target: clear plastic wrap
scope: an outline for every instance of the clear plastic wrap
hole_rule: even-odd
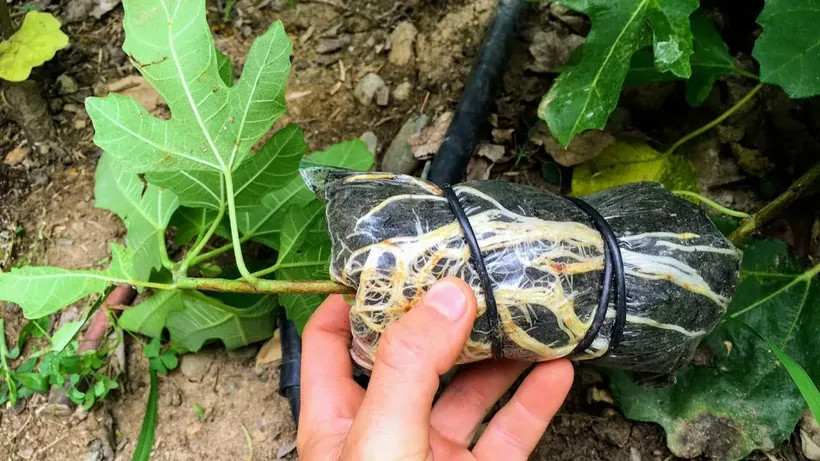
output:
[[[545,361],[567,356],[574,360],[593,360],[608,367],[659,374],[671,372],[690,361],[700,340],[712,330],[724,314],[737,283],[741,254],[715,227],[699,207],[674,195],[657,183],[637,183],[614,188],[583,198],[604,216],[618,237],[626,278],[627,317],[621,340],[613,347],[608,343],[616,311],[611,303],[604,323],[591,346],[581,353],[573,351],[589,329],[601,295],[604,244],[590,217],[567,199],[533,187],[497,181],[471,181],[453,187],[477,237],[498,308],[504,357],[530,361]],[[332,241],[331,279],[357,290],[350,314],[353,342],[350,355],[363,368],[371,369],[379,339],[386,327],[406,313],[436,280],[453,275],[468,282],[477,296],[479,313],[470,337],[457,362],[471,363],[492,357],[483,291],[462,230],[440,188],[412,176],[383,173],[362,173],[320,168],[303,169],[304,180],[327,204],[327,220]]]

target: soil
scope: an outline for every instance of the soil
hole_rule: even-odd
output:
[[[424,113],[432,119],[455,108],[494,7],[493,0],[372,0],[368,1],[298,0],[293,8],[281,0],[238,0],[229,23],[222,21],[222,1],[207,0],[218,48],[231,56],[237,73],[254,38],[276,20],[282,20],[294,44],[293,67],[287,93],[288,111],[278,124],[296,123],[302,126],[311,149],[318,150],[372,130],[379,139],[377,155],[381,155],[409,116]],[[42,85],[59,136],[55,147],[35,149],[17,165],[0,165],[0,270],[26,264],[82,268],[106,267],[111,242],[121,241],[125,230],[115,215],[93,207],[94,168],[100,152],[93,142],[93,128],[82,103],[87,96],[105,94],[107,84],[136,73],[122,50],[122,6],[97,19],[85,13],[63,25],[71,45],[33,75]],[[295,459],[295,431],[286,401],[277,394],[278,372],[276,365],[254,367],[257,346],[229,353],[216,347],[184,359],[208,369],[197,383],[178,370],[161,379],[159,420],[153,460]],[[121,390],[87,414],[79,411],[69,416],[52,415],[46,397],[34,396],[21,408],[0,410],[0,460],[130,460],[141,426],[148,389],[147,364],[138,341],[127,338],[128,367]],[[806,162],[794,154],[813,141],[814,122],[774,90],[766,90],[751,108],[725,124],[744,131],[730,140],[711,137],[686,147],[693,158],[705,157],[701,171],[713,171],[710,194],[730,206],[747,210],[757,208],[763,199],[758,189],[761,150],[777,140],[784,140],[783,154],[773,160],[781,172],[772,188],[782,188]],[[494,137],[507,151],[505,160],[493,165],[492,176],[558,191],[567,189],[566,173],[536,144],[528,142],[538,104],[555,75],[533,70],[535,59],[528,50],[537,30],[556,30],[559,36],[587,33],[588,26],[581,17],[563,21],[545,4],[531,6],[522,27],[492,122],[497,132],[511,135]],[[579,366],[571,397],[546,433],[532,460],[671,460],[660,426],[627,421],[614,406],[588,396],[606,391],[606,385],[598,374]],[[654,92],[626,93],[621,104],[628,112],[617,125],[618,132],[640,131],[655,143],[666,143],[734,103],[750,85],[729,78],[694,117],[688,107],[669,112],[669,100],[682,100],[682,86],[667,85]],[[392,90],[405,81],[413,85],[408,97],[400,101],[392,97],[387,106],[363,105],[354,97],[354,87],[365,74],[377,73]],[[403,21],[411,22],[418,31],[415,62],[401,67],[389,62],[390,33]],[[0,158],[27,143],[20,127],[7,116],[0,117]],[[25,323],[18,308],[5,304],[0,313],[7,323],[7,338],[14,338]],[[65,20],[75,0],[39,0],[33,3]],[[328,55],[316,52],[322,39],[349,36],[350,44]],[[734,158],[730,143],[753,150],[745,170]],[[64,73],[77,83],[77,90],[68,93],[56,82]],[[800,459],[788,441],[776,459]],[[738,179],[730,184],[717,184],[729,169]],[[22,1],[10,2],[19,22]],[[769,133],[768,141],[754,135],[757,131]],[[196,414],[195,404],[205,410],[204,418]],[[784,218],[779,226],[789,228],[791,221]],[[754,454],[751,459],[768,459],[766,454]],[[778,233],[800,236],[792,230]]]

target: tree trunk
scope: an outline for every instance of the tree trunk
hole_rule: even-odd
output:
[[[45,99],[39,86],[35,81],[29,80],[18,83],[5,82],[2,89],[4,98],[8,104],[7,108],[10,116],[23,130],[31,146],[35,148],[45,143],[55,140],[55,128]]]

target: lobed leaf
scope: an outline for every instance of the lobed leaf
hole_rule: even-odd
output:
[[[33,68],[39,66],[52,59],[58,51],[66,47],[69,41],[68,36],[60,30],[61,24],[52,14],[36,11],[28,11],[19,30],[6,40],[0,42],[0,79],[15,82],[19,82],[28,79]]]
[[[112,262],[107,270],[73,270],[50,267],[26,267],[13,269],[7,273],[0,273],[0,300],[15,303],[20,305],[26,318],[35,319],[49,315],[91,294],[101,292],[111,283],[126,282],[134,279],[134,253],[118,244],[112,244]]]
[[[229,306],[221,301],[194,291],[182,290],[164,290],[158,292],[148,299],[124,312],[120,320],[120,325],[123,329],[159,338],[164,328],[168,329],[172,343],[189,351],[198,351],[207,341],[220,340],[229,350],[271,337],[274,330],[274,321],[271,313],[277,306],[273,297],[266,297],[251,308],[239,309]]]
[[[572,195],[580,197],[619,185],[644,181],[659,182],[671,190],[697,190],[695,169],[689,160],[679,155],[659,153],[641,141],[624,139],[617,142],[603,151],[601,155],[576,167],[573,173],[572,184]]]
[[[563,146],[567,146],[576,134],[588,129],[602,129],[617,103],[632,55],[651,41],[655,50],[655,67],[662,72],[669,71],[682,78],[688,78],[691,73],[689,61],[693,51],[692,36],[689,24],[689,15],[698,7],[698,0],[561,0],[561,4],[571,9],[588,14],[592,21],[592,28],[581,50],[582,56],[580,62],[563,72],[546,95],[539,108],[539,117],[547,121],[550,131]],[[651,29],[652,39],[647,35]]]
[[[709,19],[701,11],[696,11],[691,18],[691,27],[694,45],[690,63],[692,71],[691,75],[686,82],[686,94],[687,102],[693,106],[698,106],[707,98],[716,80],[720,77],[732,72],[736,67],[727,47]],[[653,54],[649,48],[645,48],[635,53],[630,64],[630,68],[625,81],[625,85],[631,86],[678,80],[680,78],[670,72],[660,72],[655,66]]]
[[[152,270],[162,267],[162,256],[165,252],[165,231],[173,214],[180,204],[175,193],[150,184],[145,186],[138,175],[128,172],[109,153],[104,153],[98,162],[95,180],[95,207],[106,209],[118,215],[127,228],[126,246],[134,252],[134,278],[140,281],[149,281]]]
[[[714,362],[704,366],[694,366],[677,374],[675,384],[665,388],[651,389],[634,384],[624,373],[612,373],[612,391],[628,418],[659,423],[665,428],[668,446],[676,456],[691,458],[701,454],[722,459],[741,459],[755,449],[767,451],[775,448],[792,433],[807,405],[799,389],[778,357],[778,352],[739,322],[723,322],[704,342],[704,351]],[[816,333],[816,326],[820,319],[820,265],[807,272],[789,254],[785,244],[777,240],[753,241],[744,251],[740,283],[727,314],[747,324],[802,367],[809,379],[820,383],[820,338]]]
[[[816,27],[820,19],[820,8],[815,0],[767,0],[757,22],[763,27],[763,32],[757,40],[752,54],[760,64],[760,78],[763,82],[781,86],[791,98],[805,98],[820,94],[820,30]]]

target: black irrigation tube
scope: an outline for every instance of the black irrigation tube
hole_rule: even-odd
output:
[[[518,33],[518,21],[525,4],[525,0],[499,0],[495,17],[485,36],[483,45],[461,99],[456,109],[443,143],[432,164],[430,180],[437,185],[454,184],[462,181],[480,134],[484,132],[507,66],[511,46]],[[282,347],[282,363],[280,367],[279,393],[288,399],[294,421],[298,425],[300,406],[300,386],[301,340],[292,321],[287,319],[284,309],[280,309],[279,324]]]

